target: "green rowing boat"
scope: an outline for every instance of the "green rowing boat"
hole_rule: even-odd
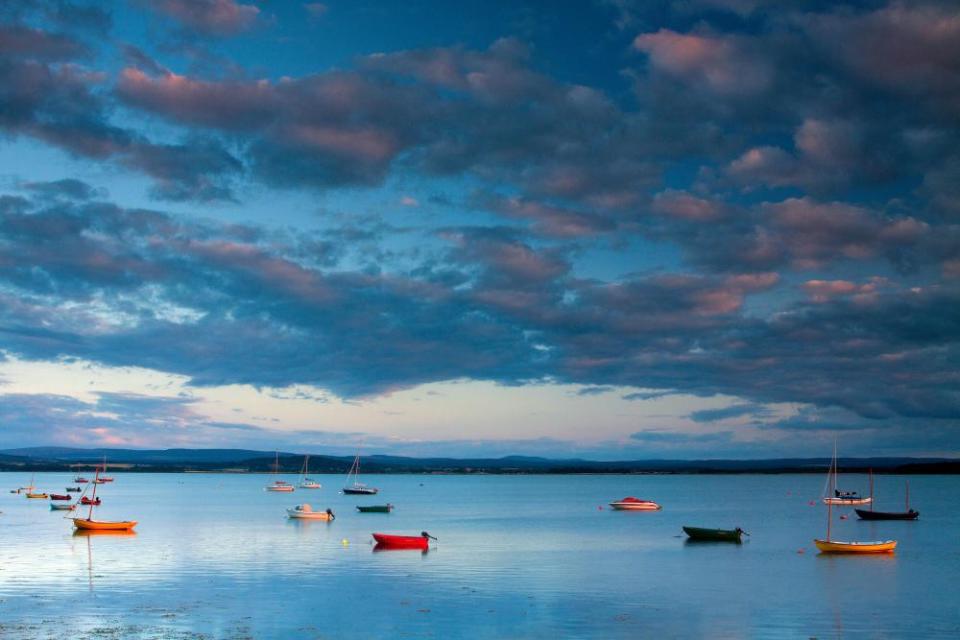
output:
[[[683,526],[683,529],[691,541],[723,541],[740,543],[742,534],[750,535],[738,527],[733,530],[713,529]]]
[[[377,505],[361,506],[357,506],[358,511],[362,513],[389,513],[393,508],[393,504],[387,504],[385,505]]]

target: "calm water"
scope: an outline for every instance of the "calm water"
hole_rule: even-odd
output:
[[[102,487],[101,519],[135,518],[140,522],[135,536],[75,536],[62,512],[50,512],[48,503],[5,492],[29,482],[22,474],[0,473],[0,636],[4,638],[389,638],[488,638],[785,637],[852,638],[957,637],[960,632],[960,477],[911,477],[912,503],[922,513],[919,522],[869,522],[834,518],[836,539],[899,539],[898,553],[891,557],[818,556],[811,540],[825,532],[825,507],[807,505],[821,494],[824,477],[814,475],[734,476],[369,476],[382,493],[374,498],[339,495],[343,477],[317,476],[324,489],[284,494],[263,492],[268,476],[116,473],[116,483]],[[440,539],[431,551],[372,552],[370,532],[417,533],[425,528]],[[745,545],[688,544],[679,536],[681,524],[743,528],[752,534]],[[335,523],[287,521],[284,509],[305,500],[338,513]],[[665,506],[660,513],[611,512],[605,503],[627,495],[655,499]],[[903,478],[877,476],[878,508],[902,508]],[[71,474],[37,474],[36,487],[61,493]],[[392,514],[358,514],[353,506],[388,502],[397,506]],[[866,489],[866,478],[842,475],[842,487]]]

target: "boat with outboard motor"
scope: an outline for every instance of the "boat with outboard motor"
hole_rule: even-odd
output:
[[[428,549],[430,540],[436,540],[438,539],[423,530],[419,536],[407,536],[378,533],[372,533],[372,536],[376,542],[378,547],[404,549]]]
[[[307,520],[316,520],[333,521],[335,516],[332,510],[328,508],[324,511],[314,511],[310,504],[301,504],[292,509],[287,509],[288,518],[292,519]]]

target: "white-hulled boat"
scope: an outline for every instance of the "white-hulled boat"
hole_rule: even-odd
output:
[[[309,472],[308,465],[310,455],[305,456],[304,464],[301,471],[301,480],[298,486],[303,489],[321,489],[321,484],[308,477]]]
[[[295,491],[295,487],[288,482],[281,480],[276,480],[269,485],[265,487],[265,490],[271,492],[282,492],[286,493]],[[279,455],[277,451],[274,468],[274,474],[277,474],[279,470]]]
[[[825,501],[828,507],[828,515],[826,537],[822,539],[815,539],[814,543],[821,553],[870,554],[880,554],[893,553],[897,545],[897,540],[886,540],[862,542],[858,541],[839,541],[831,538],[832,511],[833,502]],[[835,444],[833,457],[828,474],[828,486],[836,493],[837,462],[836,441]]]
[[[609,503],[614,510],[626,510],[649,511],[653,511],[662,509],[661,505],[653,501],[639,499],[635,497],[629,496],[621,500]]]
[[[333,512],[329,509],[322,511],[314,511],[310,504],[301,504],[292,509],[287,509],[288,517],[291,519],[318,520],[331,521],[335,519]]]

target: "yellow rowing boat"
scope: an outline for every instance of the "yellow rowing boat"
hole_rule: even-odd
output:
[[[893,540],[869,542],[848,542],[832,540],[826,540],[816,539],[814,541],[818,549],[824,553],[858,553],[862,554],[881,553],[893,553],[897,545],[897,541]]]
[[[137,521],[96,521],[91,519],[73,518],[74,525],[77,529],[107,531],[127,531],[131,530],[137,525]]]

